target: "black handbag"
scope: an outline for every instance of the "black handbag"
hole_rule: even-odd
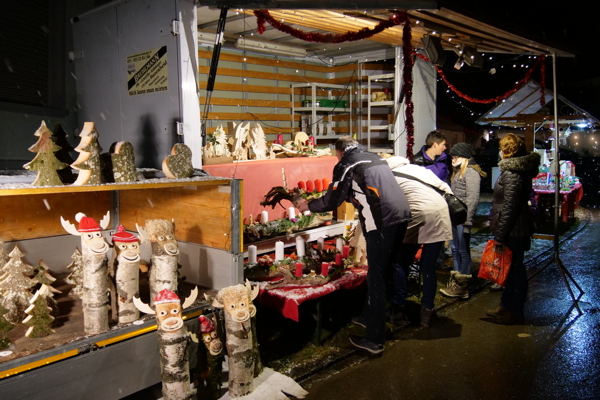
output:
[[[445,199],[448,206],[451,221],[453,225],[460,225],[466,222],[467,218],[467,214],[468,208],[466,204],[461,200],[453,194],[447,193],[442,190],[413,176],[394,171],[392,171],[395,176],[401,177],[418,181],[430,187],[436,191]]]

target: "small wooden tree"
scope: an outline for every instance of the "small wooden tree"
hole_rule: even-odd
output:
[[[2,239],[0,239],[0,275],[3,273],[5,264],[6,264],[8,257],[8,256],[4,250],[4,246],[3,248],[4,243]]]
[[[255,160],[260,160],[267,159],[266,151],[267,147],[264,132],[260,124],[257,123],[255,127],[250,130],[250,141],[252,149],[255,155]]]
[[[98,133],[93,122],[85,122],[83,129],[80,135],[81,139],[80,143],[74,150],[79,152],[79,156],[75,162],[70,166],[79,171],[79,175],[73,185],[94,185],[103,183],[102,179],[100,155],[102,150],[98,142]]]
[[[14,324],[18,323],[23,319],[24,311],[29,305],[29,301],[32,296],[30,290],[36,283],[27,276],[33,275],[33,267],[22,261],[23,254],[16,245],[10,255],[10,259],[5,266],[5,272],[0,278],[0,292],[3,296],[2,305],[8,309],[8,312],[4,315],[8,321]]]
[[[129,142],[124,141],[114,142],[110,149],[114,181],[115,182],[133,182],[137,181],[137,170],[135,164],[135,157],[133,145]]]
[[[22,322],[25,324],[30,326],[24,335],[27,337],[34,338],[38,338],[47,336],[55,332],[51,329],[51,325],[54,320],[52,313],[52,308],[48,306],[47,296],[51,296],[51,293],[48,289],[47,285],[43,285],[33,296],[30,300],[30,306],[24,311],[28,315]]]
[[[22,166],[26,169],[38,172],[36,180],[31,184],[35,186],[57,186],[64,185],[56,171],[66,168],[68,164],[59,161],[55,154],[55,152],[61,149],[51,139],[52,132],[47,127],[43,120],[39,129],[33,134],[39,137],[38,141],[27,150],[38,154],[33,160]]]
[[[52,134],[51,138],[56,145],[61,148],[55,152],[56,159],[70,166],[74,161],[70,153],[75,150],[67,140],[67,135],[60,123],[56,123]],[[76,178],[71,168],[69,167],[57,171],[59,176],[63,183],[73,183]]]
[[[73,271],[65,278],[65,282],[73,286],[70,292],[71,295],[82,297],[83,293],[83,266],[82,255],[77,246],[75,250],[71,257],[73,262],[67,266],[67,270],[68,269]]]
[[[6,349],[10,345],[10,341],[7,336],[7,334],[10,330],[14,328],[14,324],[10,323],[4,316],[9,310],[2,305],[2,296],[0,293],[0,350]]]

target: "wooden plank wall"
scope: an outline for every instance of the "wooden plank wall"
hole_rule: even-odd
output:
[[[267,136],[268,141],[273,141],[278,133],[284,134],[284,140],[291,140],[291,134],[300,130],[300,114],[292,115],[292,100],[297,108],[302,106],[300,96],[291,97],[291,85],[295,83],[307,83],[311,82],[348,85],[356,97],[358,84],[358,63],[353,63],[334,67],[287,59],[279,59],[269,56],[244,56],[239,52],[222,50],[219,63],[215,85],[211,100],[211,106],[207,131],[211,133],[221,124],[227,133],[227,122],[232,121],[238,122],[246,120],[260,122]],[[204,108],[207,80],[212,52],[199,48],[199,83],[201,91],[200,110]],[[336,123],[336,133],[348,134],[348,113],[333,116]],[[354,131],[356,132],[357,117],[354,113]],[[359,104],[355,101],[352,106],[355,110]],[[334,96],[341,96],[341,93],[333,93]],[[318,94],[326,97],[326,92]]]

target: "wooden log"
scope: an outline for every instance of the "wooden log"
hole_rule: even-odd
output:
[[[231,316],[229,312],[224,312],[225,319],[226,341],[226,345],[228,354],[229,378],[229,384],[228,388],[230,397],[238,397],[246,395],[253,391],[253,382],[255,370],[255,353],[253,349],[253,334],[250,319],[244,322],[238,322]]]
[[[99,254],[92,252],[86,241],[82,239],[83,281],[83,295],[82,299],[84,319],[84,329],[87,334],[97,334],[105,332],[109,330],[109,325],[108,310],[109,312],[107,271],[108,261],[106,253]]]
[[[190,384],[190,380],[188,354],[188,348],[192,339],[186,328],[182,327],[181,329],[174,331],[164,331],[162,328],[157,330],[158,341],[160,350],[160,361],[162,384],[162,393],[165,400],[189,400],[193,399],[194,393],[191,389]]]

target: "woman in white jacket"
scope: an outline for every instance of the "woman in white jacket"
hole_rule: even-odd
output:
[[[399,264],[396,268],[392,303],[395,309],[403,305],[406,298],[408,269],[422,243],[423,247],[420,262],[420,268],[423,278],[423,295],[421,301],[421,326],[429,328],[431,318],[434,314],[434,300],[437,288],[436,265],[437,257],[445,241],[452,239],[452,228],[447,203],[441,194],[428,185],[431,185],[445,192],[452,193],[450,187],[436,176],[433,172],[423,167],[409,163],[408,159],[396,156],[386,159],[408,200],[413,220],[409,223],[401,250]]]

